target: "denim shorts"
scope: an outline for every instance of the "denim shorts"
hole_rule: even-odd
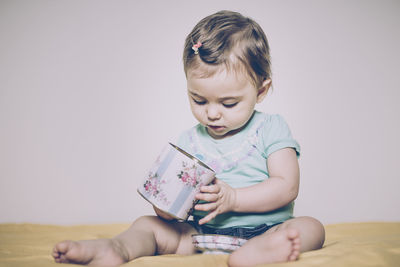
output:
[[[271,228],[284,222],[280,222],[272,225],[262,224],[255,227],[238,227],[218,228],[214,228],[203,225],[199,225],[197,222],[193,221],[188,221],[188,223],[196,229],[199,233],[200,234],[209,234],[226,235],[233,236],[245,239],[249,239],[262,234],[264,233]]]

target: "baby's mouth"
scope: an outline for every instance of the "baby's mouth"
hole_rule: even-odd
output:
[[[208,128],[212,129],[214,131],[218,131],[216,132],[224,130],[226,128],[223,126],[209,125],[208,124]]]

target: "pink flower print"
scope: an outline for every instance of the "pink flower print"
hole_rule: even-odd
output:
[[[181,179],[185,184],[187,182],[190,177],[189,176],[187,172],[184,172],[181,177]]]
[[[195,164],[189,166],[184,162],[182,162],[182,166],[183,168],[177,175],[177,176],[184,184],[188,186],[195,187],[199,184],[198,176],[196,170],[197,168]]]
[[[154,175],[151,171],[148,176],[148,177],[143,185],[144,188],[146,193],[156,199],[159,200],[168,206],[170,201],[168,200],[166,195],[163,193],[161,188],[162,184],[165,184],[165,180],[160,179],[157,173],[154,173]]]
[[[186,181],[190,184],[193,184],[193,181],[196,185],[196,179],[197,181],[196,176],[196,168],[194,165],[192,168],[187,170],[188,180]]]

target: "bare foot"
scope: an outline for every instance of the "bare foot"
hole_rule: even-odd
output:
[[[267,233],[253,238],[240,248],[231,254],[228,261],[229,266],[253,266],[258,264],[275,263],[280,262],[295,261],[299,257],[300,251],[300,238],[298,230],[294,229],[285,229],[271,233]]]
[[[63,241],[59,243],[54,246],[52,254],[56,263],[68,263],[88,265],[105,266],[118,266],[125,262],[124,258],[120,248],[114,240],[110,239],[99,239],[95,240],[69,241]]]

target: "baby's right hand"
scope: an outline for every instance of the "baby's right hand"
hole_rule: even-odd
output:
[[[174,217],[173,217],[165,212],[161,210],[154,206],[153,207],[153,208],[155,212],[157,215],[158,216],[165,220],[171,221],[169,220],[174,220]]]
[[[236,190],[221,180],[216,177],[212,184],[206,186],[202,186],[200,193],[196,194],[196,199],[205,201],[208,203],[198,204],[195,207],[196,210],[205,211],[209,212],[205,217],[199,220],[199,224],[205,224],[213,219],[219,214],[225,213],[234,210],[236,203]]]

